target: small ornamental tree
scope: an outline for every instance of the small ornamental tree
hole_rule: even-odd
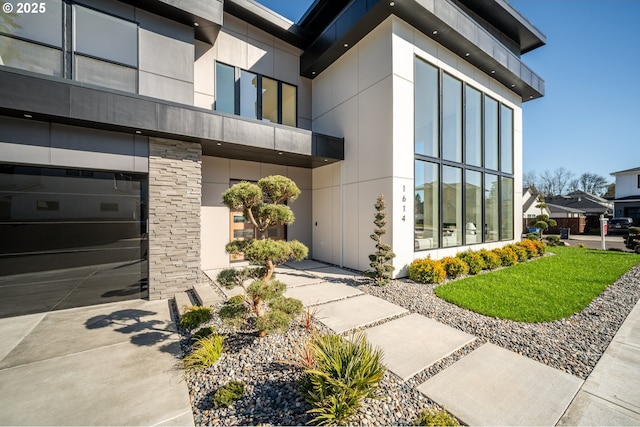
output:
[[[237,301],[228,304],[228,308],[223,310],[225,317],[244,317],[247,311],[257,316],[256,326],[261,333],[276,330],[285,330],[288,323],[282,320],[294,315],[275,308],[268,311],[266,309],[271,301],[281,298],[286,286],[281,282],[272,279],[275,268],[290,260],[300,261],[308,256],[308,248],[299,241],[285,241],[266,238],[269,228],[293,223],[295,218],[293,212],[285,203],[296,199],[301,192],[293,181],[283,176],[275,175],[260,179],[256,184],[244,181],[231,187],[223,195],[223,203],[232,210],[242,210],[244,215],[255,227],[254,238],[242,241],[230,241],[225,248],[227,253],[234,254],[243,253],[252,265],[262,265],[264,274],[246,288],[247,295],[243,296],[243,304],[247,310],[242,310]]]
[[[538,203],[535,208],[540,208],[541,214],[536,216],[535,218],[530,221],[529,225],[536,228],[540,228],[540,236],[542,239],[543,232],[550,227],[555,227],[558,223],[553,219],[551,219],[548,215],[544,214],[544,209],[549,206],[545,203],[545,197],[541,194],[538,197]]]
[[[390,262],[395,256],[390,245],[386,244],[382,242],[382,237],[386,232],[385,226],[387,221],[386,218],[386,204],[383,193],[380,193],[374,206],[375,206],[374,223],[376,227],[373,234],[369,237],[375,241],[376,253],[369,255],[370,265],[373,269],[364,272],[364,275],[375,280],[375,284],[381,286],[390,282],[392,273],[395,269]]]
[[[300,193],[299,189],[291,179],[279,175],[275,175],[260,179],[257,184],[244,181],[231,187],[223,195],[223,203],[233,210],[242,210],[245,217],[255,226],[256,234],[253,239],[241,241],[233,241],[226,245],[226,253],[235,254],[244,253],[245,257],[254,265],[263,265],[266,269],[266,275],[261,279],[265,282],[270,280],[276,267],[283,264],[291,259],[299,261],[307,257],[308,253],[308,248],[298,241],[277,241],[266,237],[267,230],[275,226],[288,225],[294,222],[295,218],[290,208],[284,203],[296,200]]]

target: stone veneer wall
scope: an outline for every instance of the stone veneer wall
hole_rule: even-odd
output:
[[[174,293],[187,290],[199,281],[200,253],[200,224],[202,151],[201,144],[156,138],[150,138],[149,145],[149,299],[153,300],[172,297]]]

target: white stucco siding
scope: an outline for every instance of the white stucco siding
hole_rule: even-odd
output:
[[[229,256],[223,249],[230,239],[230,211],[222,202],[222,194],[228,189],[231,180],[241,180],[256,181],[264,177],[277,174],[291,178],[301,190],[301,194],[297,200],[289,203],[296,219],[294,223],[287,228],[287,240],[299,240],[312,250],[311,234],[312,200],[313,196],[311,187],[312,173],[309,169],[206,156],[202,156],[201,243],[201,270],[224,268],[230,265]]]

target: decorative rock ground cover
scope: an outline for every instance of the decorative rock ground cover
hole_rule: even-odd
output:
[[[463,309],[439,299],[433,292],[434,286],[415,283],[406,279],[395,280],[383,288],[372,285],[364,277],[354,277],[348,284],[360,290],[478,337],[471,343],[404,382],[391,373],[386,373],[379,390],[380,400],[366,400],[353,425],[410,425],[421,410],[434,406],[433,402],[416,391],[417,386],[486,342],[492,343],[584,379],[588,376],[622,323],[640,297],[640,264],[610,286],[583,311],[565,319],[546,323],[531,324],[519,323],[486,317]],[[235,332],[227,329],[216,316],[209,324],[214,325],[225,337],[225,351],[218,362],[208,370],[188,376],[186,380],[189,387],[196,425],[305,425],[312,417],[305,413],[311,407],[298,395],[296,382],[302,373],[299,369],[283,362],[297,342],[309,336],[310,332],[299,323],[293,324],[284,335],[275,335],[259,338],[248,328]],[[228,408],[213,408],[211,398],[219,387],[231,380],[244,381],[247,387],[244,396]],[[189,337],[186,333],[182,342],[185,352],[189,346]],[[324,326],[316,322],[314,327],[321,332],[328,332]]]

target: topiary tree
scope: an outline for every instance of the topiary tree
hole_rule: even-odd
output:
[[[557,222],[553,219],[551,219],[548,215],[544,214],[544,209],[549,206],[545,203],[545,197],[541,194],[538,197],[538,203],[535,207],[540,209],[541,214],[536,216],[535,218],[530,221],[529,225],[536,228],[540,228],[540,238],[542,238],[544,230],[548,229],[549,227],[553,227],[557,226]]]
[[[374,215],[374,223],[376,227],[373,234],[369,237],[375,241],[376,253],[369,255],[370,265],[373,269],[364,272],[364,275],[375,280],[376,285],[384,285],[390,282],[392,274],[395,268],[390,262],[396,255],[392,251],[391,246],[382,242],[382,236],[387,233],[385,228],[386,222],[386,204],[383,193],[380,193],[374,206],[376,211]]]
[[[267,231],[273,227],[292,224],[295,219],[293,211],[284,203],[298,199],[300,191],[293,181],[283,176],[275,175],[260,179],[256,184],[244,181],[231,187],[223,195],[223,203],[232,210],[242,210],[244,215],[255,227],[254,238],[242,241],[230,241],[225,248],[227,253],[234,254],[242,253],[251,264],[262,266],[259,277],[246,288],[247,294],[243,297],[242,304],[238,301],[230,302],[221,310],[221,316],[231,319],[236,318],[244,318],[248,312],[254,314],[258,319],[256,326],[260,332],[266,332],[285,329],[289,322],[282,322],[295,314],[275,309],[267,311],[270,301],[281,298],[286,286],[281,282],[272,279],[275,268],[290,260],[302,260],[308,256],[308,248],[298,240],[289,241],[275,240],[267,237]],[[230,284],[242,282],[243,274],[238,277],[229,277]]]
[[[226,245],[226,253],[235,254],[244,253],[245,257],[254,265],[263,265],[267,270],[262,280],[266,282],[270,280],[276,267],[283,264],[289,260],[302,260],[308,256],[308,248],[298,241],[277,241],[265,237],[267,230],[273,227],[292,224],[296,218],[290,208],[284,202],[297,200],[300,190],[291,179],[279,175],[275,175],[261,179],[255,184],[244,181],[233,186],[223,194],[223,203],[232,210],[242,210],[244,215],[255,227],[255,234],[254,239],[239,241],[233,241]]]

